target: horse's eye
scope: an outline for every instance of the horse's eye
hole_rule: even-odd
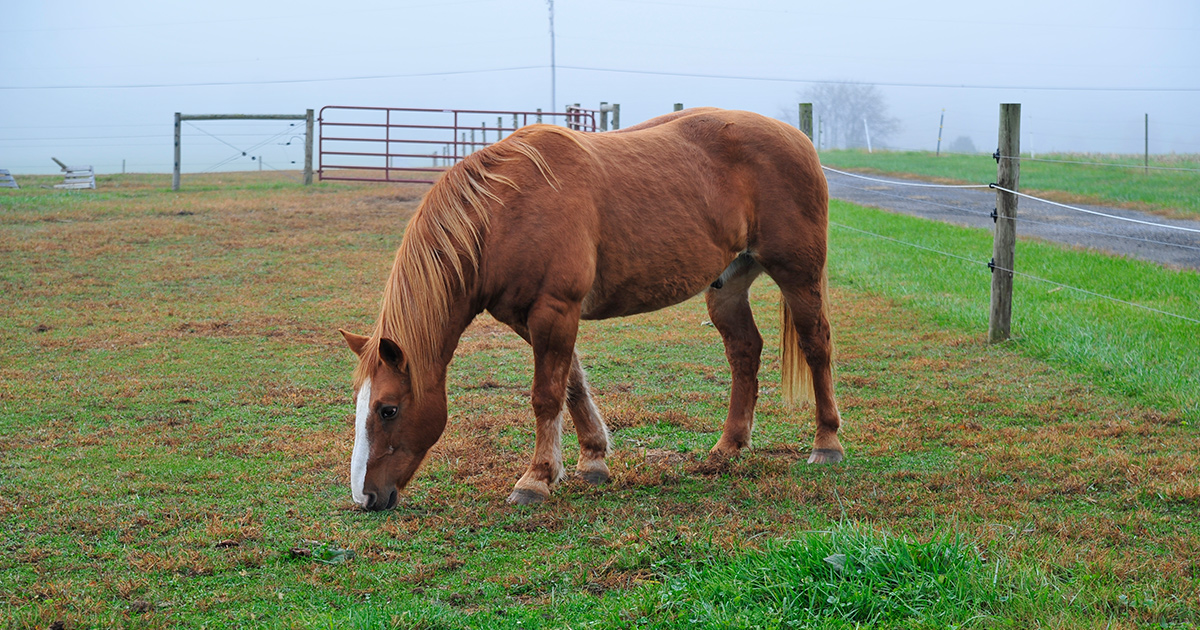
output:
[[[392,420],[397,416],[398,412],[398,407],[389,405],[380,408],[380,415],[382,419],[387,420]]]

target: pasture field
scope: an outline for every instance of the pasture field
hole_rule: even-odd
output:
[[[1143,156],[1095,154],[1038,154],[1037,159],[1050,161],[1022,160],[1019,191],[1064,203],[1088,203],[1149,211],[1172,218],[1193,219],[1200,217],[1200,155],[1150,155],[1150,166],[1190,170],[1150,170],[1147,175],[1141,168],[1123,168],[1066,162],[1083,162],[1137,167],[1143,165]],[[986,184],[996,181],[996,163],[989,154],[970,155],[912,151],[830,150],[821,152],[822,163],[831,167],[869,173],[906,175],[948,183]]]
[[[569,479],[545,505],[514,508],[503,501],[532,454],[533,428],[528,407],[531,354],[518,337],[484,315],[467,331],[449,374],[450,420],[447,432],[392,513],[363,513],[351,504],[347,474],[353,434],[352,358],[335,329],[368,333],[399,236],[425,187],[321,184],[305,188],[275,173],[191,176],[180,193],[169,192],[169,176],[102,176],[100,191],[0,190],[0,626],[19,628],[346,628],[878,628],[1195,627],[1200,620],[1200,446],[1196,400],[1197,329],[1018,280],[1014,343],[986,345],[987,272],[874,238],[850,227],[962,253],[990,246],[990,235],[839,203],[832,206],[830,280],[846,462],[822,468],[804,464],[814,430],[811,414],[786,408],[778,396],[776,290],[762,280],[752,296],[766,344],[754,447],[733,462],[706,459],[724,417],[729,378],[720,339],[698,298],[659,313],[582,325],[578,347],[615,440],[611,482],[597,489]],[[1097,274],[1119,277],[1124,297],[1200,319],[1196,274],[1021,241],[1017,252],[1029,272],[1091,288]],[[564,446],[569,468],[577,453],[569,425]]]

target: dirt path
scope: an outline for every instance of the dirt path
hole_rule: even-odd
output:
[[[1086,214],[1022,197],[1018,205],[1017,236],[1032,237],[1159,263],[1170,267],[1200,269],[1200,232],[1186,232]],[[826,171],[831,197],[863,205],[969,227],[992,228],[993,222],[990,216],[996,204],[996,191],[985,189],[922,188],[900,185],[908,180],[889,177],[870,176],[880,181],[871,181]],[[1112,215],[1156,223],[1200,230],[1200,220],[1172,220],[1136,211],[1099,206],[1071,204],[1085,209]]]

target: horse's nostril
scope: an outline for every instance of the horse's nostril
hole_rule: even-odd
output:
[[[375,510],[376,495],[374,492],[366,492],[363,507],[368,510]]]
[[[398,493],[397,489],[393,488],[390,493],[387,504],[383,509],[389,510],[393,508],[396,504],[398,500]]]

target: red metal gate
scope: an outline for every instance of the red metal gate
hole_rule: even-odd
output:
[[[441,172],[473,152],[497,141],[522,126],[537,122],[557,124],[584,131],[597,131],[597,111],[571,107],[565,112],[538,112],[335,106],[327,106],[320,109],[319,162],[318,173],[321,180],[423,183],[433,183]]]

